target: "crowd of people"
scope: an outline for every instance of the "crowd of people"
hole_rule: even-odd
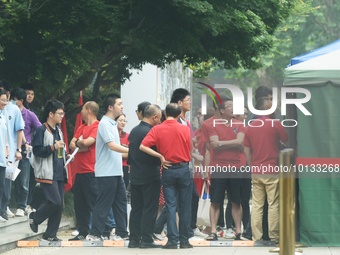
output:
[[[70,151],[77,151],[74,160],[76,175],[73,187],[75,212],[77,223],[77,235],[71,241],[129,240],[128,248],[162,248],[167,249],[192,248],[189,239],[197,237],[212,241],[222,237],[234,239],[260,240],[265,239],[279,242],[278,210],[279,206],[278,172],[240,172],[241,167],[276,166],[281,143],[286,143],[288,138],[284,128],[274,118],[274,114],[261,116],[250,116],[253,122],[261,120],[262,126],[257,125],[245,126],[248,110],[246,106],[243,115],[234,115],[232,98],[222,96],[221,103],[208,110],[206,116],[199,108],[192,125],[185,115],[191,109],[191,96],[188,90],[181,88],[174,91],[169,102],[163,111],[158,105],[147,102],[138,103],[136,113],[140,123],[127,134],[124,130],[127,119],[123,111],[123,101],[118,94],[108,94],[103,101],[104,116],[98,121],[99,105],[93,101],[86,102],[82,107],[81,114],[83,123],[75,132],[69,144]],[[63,134],[59,126],[65,114],[63,102],[51,99],[45,104],[42,124],[30,106],[34,98],[33,86],[12,89],[8,82],[0,81],[0,222],[6,222],[9,217],[22,217],[27,214],[31,230],[37,232],[41,223],[48,219],[47,227],[42,238],[49,241],[60,241],[57,235],[63,209],[64,188],[68,173],[64,165],[70,155],[66,150]],[[210,198],[210,225],[203,228],[197,224],[197,213],[202,186],[208,187]],[[12,181],[5,177],[5,168],[19,160],[20,173],[14,182],[14,187],[17,209],[14,214],[8,209]],[[255,92],[256,109],[261,110],[271,109],[271,89],[261,85]],[[35,207],[33,191],[38,182],[44,194],[44,202]],[[163,239],[166,234],[167,244],[162,246],[154,241]],[[127,202],[132,204],[128,223]],[[237,169],[231,172],[215,169]],[[250,211],[249,200],[252,195],[252,207]],[[202,171],[208,167],[214,171]],[[268,234],[265,225],[268,220]]]

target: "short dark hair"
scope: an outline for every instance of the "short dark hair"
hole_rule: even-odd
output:
[[[2,87],[6,92],[10,92],[12,88],[12,87],[11,83],[5,80],[0,80],[0,87]]]
[[[255,100],[256,102],[259,98],[266,97],[269,95],[272,95],[272,89],[266,86],[259,86],[255,91]]]
[[[34,91],[34,85],[31,83],[27,83],[25,84],[21,87],[25,90],[30,90]]]
[[[267,97],[263,97],[259,98],[256,102],[256,104],[255,109],[260,110],[264,110],[264,106],[269,102],[271,102],[271,100]]]
[[[44,116],[45,120],[47,120],[50,112],[54,113],[59,109],[63,109],[64,111],[64,104],[61,102],[57,100],[48,100],[45,106],[44,111]]]
[[[18,100],[23,100],[23,102],[25,101],[26,97],[26,93],[24,89],[20,88],[14,88],[11,92],[11,98],[16,98]]]
[[[148,118],[153,116],[159,111],[161,111],[161,108],[157,105],[155,104],[151,104],[147,106],[146,107],[144,110],[144,115],[142,116]]]
[[[166,111],[166,116],[169,117],[177,118],[181,113],[181,109],[179,105],[176,103],[170,103],[166,106],[165,113]]]
[[[109,94],[105,97],[104,102],[104,107],[105,111],[108,111],[108,107],[111,106],[113,106],[116,102],[116,100],[120,98],[120,95],[113,93],[111,94]]]
[[[171,97],[170,103],[178,103],[178,101],[180,101],[184,100],[185,97],[190,95],[190,93],[187,89],[181,88],[177,88],[179,89],[174,90]]]
[[[142,115],[143,116],[144,116],[144,112],[146,107],[150,105],[151,105],[151,103],[147,101],[146,101],[139,103],[137,106],[137,111],[141,113]]]
[[[4,89],[0,89],[0,96],[5,94],[6,96],[6,91]]]

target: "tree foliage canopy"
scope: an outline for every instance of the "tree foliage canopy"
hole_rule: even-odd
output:
[[[54,95],[66,103],[72,94],[88,86],[95,76],[95,92],[101,87],[118,85],[130,76],[129,68],[140,68],[147,62],[160,66],[178,59],[191,65],[215,59],[225,68],[239,67],[252,68],[258,66],[258,58],[271,47],[272,35],[277,27],[288,15],[297,1],[261,0],[166,0],[160,1],[142,0],[20,0],[0,0],[0,78],[8,80],[15,84],[21,84],[30,80],[43,86],[39,93],[44,93],[47,98]]]

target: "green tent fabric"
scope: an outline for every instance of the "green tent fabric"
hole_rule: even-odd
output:
[[[297,109],[297,117],[298,122],[297,131],[297,157],[304,158],[311,158],[317,161],[320,158],[333,158],[340,166],[340,51],[336,51],[290,67],[285,70],[284,86],[296,86],[305,88],[309,90],[311,94],[311,100],[304,105],[312,114],[312,116],[306,116]],[[336,173],[329,173],[300,175],[299,184],[300,224],[300,241],[306,245],[315,246],[340,246],[340,172]]]

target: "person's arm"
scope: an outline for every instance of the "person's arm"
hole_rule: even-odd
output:
[[[20,160],[22,159],[21,148],[22,143],[24,138],[23,139],[24,135],[23,130],[19,130],[16,132],[17,140],[17,149],[15,153],[15,158],[16,160]]]
[[[84,152],[88,151],[88,147],[82,146],[84,147],[80,147],[79,145],[81,140],[81,138],[79,138],[73,137],[69,145],[70,150],[74,151],[77,148],[79,148],[78,153]],[[95,140],[93,137],[94,142],[92,144],[96,141]]]
[[[238,133],[236,139],[231,140],[227,141],[220,141],[218,136],[216,135],[210,137],[210,144],[214,150],[221,150],[240,148],[241,150],[244,137],[244,133]]]
[[[45,158],[46,158],[52,154],[57,148],[53,145],[48,145],[44,146],[44,129],[37,129],[35,134],[34,135],[32,140],[33,154],[38,157]]]
[[[113,141],[109,142],[108,141],[107,145],[110,149],[111,150],[116,151],[114,152],[124,153],[128,153],[129,151],[129,149],[128,148],[116,143]]]
[[[159,153],[156,151],[152,149],[141,144],[139,148],[142,151],[154,157],[156,157],[160,159],[162,167],[166,169],[170,166],[171,166],[171,162],[170,162],[166,160],[165,160],[164,156]]]

